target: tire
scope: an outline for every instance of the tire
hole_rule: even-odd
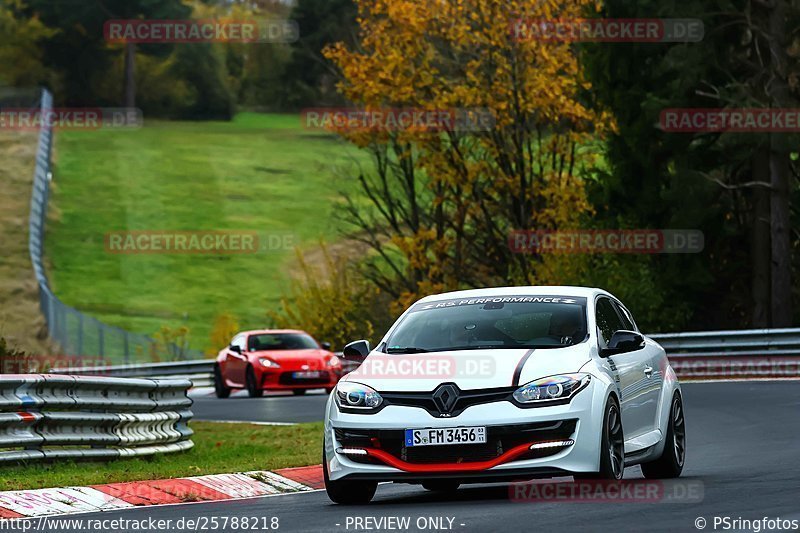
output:
[[[323,469],[324,481],[326,492],[330,500],[335,503],[345,505],[361,505],[368,504],[374,496],[377,488],[377,482],[371,481],[360,481],[352,480],[333,481],[329,479],[328,468],[323,445],[322,463]]]
[[[646,479],[661,479],[676,478],[680,476],[685,462],[686,444],[685,417],[680,395],[676,392],[672,399],[664,449],[660,457],[654,461],[641,464],[642,473]]]
[[[293,389],[293,395],[297,396],[301,396],[306,394],[306,389]]]
[[[229,397],[231,392],[231,388],[227,387],[223,379],[221,371],[218,365],[215,365],[214,370],[214,387],[217,398],[223,399]]]
[[[435,480],[422,483],[423,488],[429,491],[443,493],[448,493],[455,492],[459,488],[460,484],[457,480]]]
[[[253,398],[262,397],[264,391],[260,388],[256,382],[255,374],[252,366],[248,366],[246,372],[246,387],[249,397]]]
[[[574,474],[575,479],[594,479],[617,480],[622,479],[624,472],[624,438],[619,405],[615,398],[611,397],[606,404],[603,425],[600,452],[600,468],[598,472]]]

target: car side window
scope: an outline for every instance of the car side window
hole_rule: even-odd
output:
[[[627,309],[618,302],[614,301],[613,300],[613,304],[617,311],[623,323],[624,329],[632,331],[636,331],[636,327],[630,314]]]
[[[598,332],[598,337],[601,347],[607,347],[614,332],[621,329],[626,329],[611,301],[607,298],[597,298],[596,305],[596,320]]]

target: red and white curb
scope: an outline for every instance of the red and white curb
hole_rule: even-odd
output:
[[[282,469],[275,471],[257,471],[241,473],[220,474],[161,480],[125,482],[79,487],[51,488],[0,492],[0,518],[21,518],[116,510],[146,506],[208,501],[218,501],[304,492],[320,489],[324,486],[321,464],[314,466]]]

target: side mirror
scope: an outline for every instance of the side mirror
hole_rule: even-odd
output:
[[[241,355],[242,353],[241,347],[240,346],[231,344],[229,347],[229,350],[233,352],[237,353]]]
[[[329,342],[321,342],[320,345],[324,350],[330,351],[331,347],[331,343]]]
[[[607,347],[601,350],[600,357],[607,357],[612,355],[630,352],[644,348],[644,338],[641,334],[634,331],[624,330],[617,330],[612,336]]]
[[[344,348],[342,354],[344,359],[352,361],[361,362],[367,357],[370,352],[370,348],[369,341],[365,340],[358,340],[347,344]]]

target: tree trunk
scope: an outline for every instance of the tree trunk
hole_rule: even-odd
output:
[[[770,201],[771,247],[771,318],[773,327],[786,327],[791,325],[792,318],[791,299],[792,295],[791,276],[791,256],[789,186],[791,178],[790,155],[791,147],[786,134],[772,133],[770,137],[771,142],[770,161],[771,188]],[[786,26],[787,10],[788,6],[786,0],[777,0],[772,4],[769,17],[771,68],[771,78],[768,92],[775,107],[795,107],[788,85],[788,58],[785,50],[790,40],[787,36]]]
[[[135,43],[127,42],[125,46],[124,73],[124,105],[128,108],[136,108],[136,91],[135,68],[135,52],[136,50]]]
[[[751,326],[755,328],[765,328],[770,326],[771,297],[770,271],[771,263],[770,225],[770,191],[763,187],[753,187],[753,209],[751,247],[751,267],[752,281],[751,285],[753,306],[753,310],[751,318]],[[769,147],[761,147],[754,154],[752,160],[752,179],[757,182],[769,183],[770,179],[769,170]]]
[[[792,295],[791,274],[790,206],[789,197],[789,183],[791,172],[789,154],[785,150],[785,135],[773,135],[773,143],[774,147],[770,155],[770,168],[772,189],[770,195],[771,259],[772,266],[771,273],[771,327],[791,327],[792,317],[791,299]]]

